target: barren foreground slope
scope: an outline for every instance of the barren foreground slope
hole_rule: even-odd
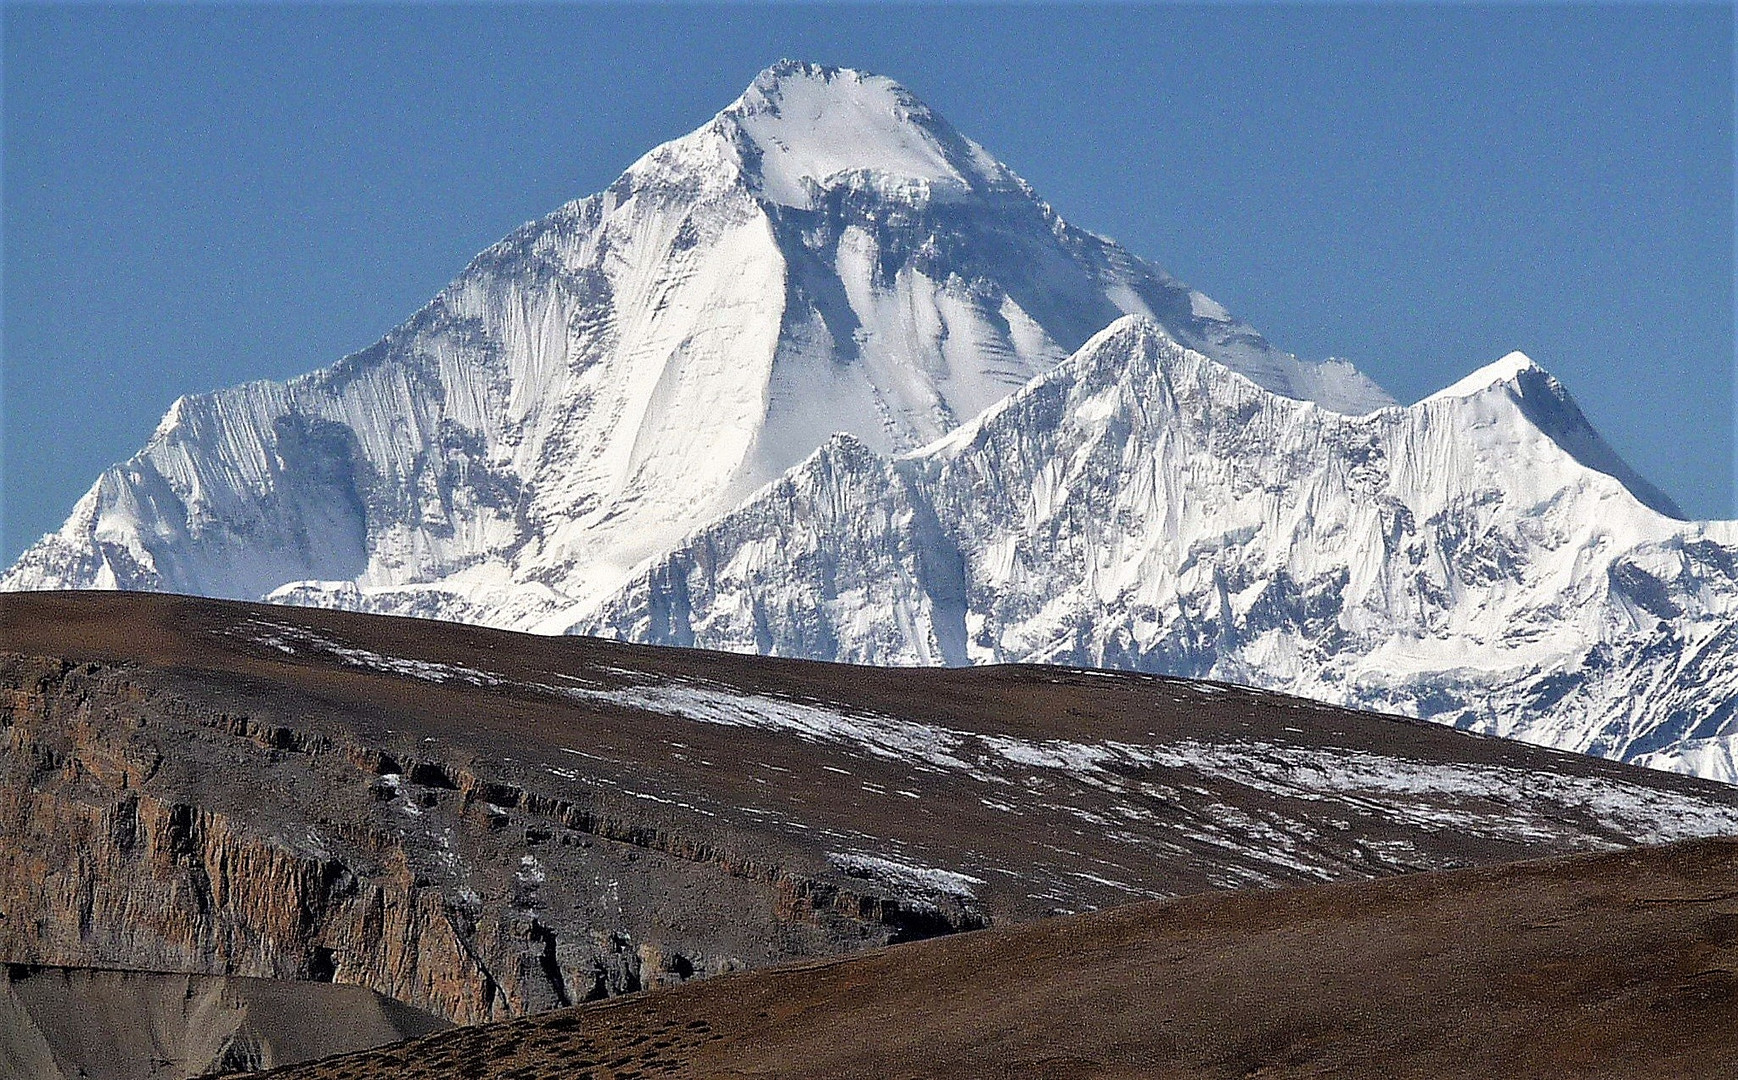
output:
[[[878,669],[533,636],[425,621],[141,594],[86,593],[0,596],[0,828],[0,961],[295,979],[357,984],[458,1023],[503,1019],[711,975],[1205,890],[1364,878],[1738,833],[1738,789],[1218,684],[1054,668]]]
[[[0,1076],[12,1080],[160,1080],[219,1070],[271,1067],[394,1042],[448,1027],[444,1021],[357,986],[233,977],[7,965],[0,987]]]
[[[1341,885],[1211,894],[888,948],[866,956],[747,973],[508,1023],[472,1028],[271,1074],[283,1080],[409,1080],[420,1077],[531,1080],[646,1077],[1398,1077],[1711,1078],[1738,1074],[1738,842],[1726,840]]]

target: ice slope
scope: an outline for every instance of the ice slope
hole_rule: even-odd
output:
[[[1223,679],[1365,708],[1416,715],[1488,733],[1730,779],[1738,723],[1738,522],[1686,523],[1603,444],[1558,381],[1517,353],[1416,405],[1351,416],[1275,394],[1172,338],[1156,322],[1128,316],[1095,337],[1071,359],[925,449],[893,458],[845,434],[648,569],[573,629],[635,640],[881,664],[1041,661]]]
[[[1117,315],[1135,311],[1275,391],[1357,413],[1389,403],[1381,389],[1344,364],[1308,365],[1278,351],[1219,307],[1108,241],[1067,225],[1014,174],[887,78],[784,61],[760,75],[742,97],[694,133],[650,151],[604,192],[569,204],[488,249],[424,309],[371,348],[288,384],[256,383],[178,400],[144,450],[99,478],[60,531],[35,544],[0,581],[0,589],[129,588],[355,607],[527,628],[559,629],[643,565],[844,430],[881,453],[906,451],[933,440],[1054,365]]]

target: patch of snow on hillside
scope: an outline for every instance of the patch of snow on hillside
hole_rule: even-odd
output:
[[[1578,810],[1609,830],[1642,843],[1661,843],[1696,837],[1738,835],[1738,809],[1613,778],[1579,776],[1500,765],[1420,761],[1372,752],[1333,747],[1305,747],[1260,740],[1089,743],[973,733],[937,725],[688,682],[565,691],[571,697],[660,713],[697,722],[784,732],[808,741],[852,747],[884,759],[966,772],[982,781],[1007,784],[1012,774],[1043,768],[1095,785],[1122,785],[1148,768],[1185,770],[1285,799],[1345,801],[1376,809],[1398,823],[1432,831],[1463,829],[1485,837],[1547,839],[1563,831],[1553,816],[1565,809]]]
[[[1665,843],[1689,838],[1738,835],[1738,808],[1612,778],[1579,776],[1507,766],[1451,762],[1423,762],[1365,751],[1328,747],[1302,747],[1247,740],[1213,743],[1188,740],[1152,746],[1111,742],[1100,746],[1058,742],[1010,747],[996,743],[1011,760],[1104,770],[1112,766],[1186,768],[1276,796],[1313,801],[1344,798],[1379,801],[1394,818],[1425,827],[1466,827],[1477,822],[1540,839],[1558,831],[1544,816],[1562,807],[1579,809],[1608,829],[1642,843]]]
[[[983,884],[983,879],[964,873],[903,863],[880,856],[857,852],[834,852],[827,855],[829,862],[848,876],[876,880],[895,886],[962,898],[973,898],[975,887]]]
[[[311,654],[334,659],[348,666],[440,683],[457,681],[479,686],[509,686],[509,681],[495,674],[463,665],[443,663],[388,656],[369,650],[351,647],[302,628],[250,618],[243,623],[256,629],[240,634],[246,639],[291,655]]]
[[[880,758],[920,762],[941,768],[968,769],[967,763],[955,755],[967,735],[948,729],[865,712],[847,712],[835,707],[739,691],[731,688],[688,681],[672,681],[664,683],[641,683],[613,689],[568,688],[561,692],[578,701],[603,703],[672,716],[701,723],[786,732],[808,741],[850,745]]]

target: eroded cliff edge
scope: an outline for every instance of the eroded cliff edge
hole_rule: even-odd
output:
[[[0,785],[0,961],[353,983],[459,1023],[506,1017],[729,970],[1204,890],[1355,879],[1738,832],[1738,789],[1220,684],[1046,667],[879,669],[519,634],[427,621],[144,594],[0,595]]]
[[[9,841],[0,853],[0,954],[12,962],[162,970],[355,983],[461,1023],[515,1015],[720,971],[839,951],[974,923],[969,912],[930,909],[913,918],[894,898],[858,894],[648,822],[479,777],[470,767],[425,756],[419,760],[218,710],[163,692],[146,673],[100,664],[6,654],[0,661],[0,818]]]

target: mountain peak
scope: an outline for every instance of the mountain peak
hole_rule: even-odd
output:
[[[741,97],[721,113],[719,119],[738,134],[745,173],[768,201],[801,209],[813,208],[818,194],[852,176],[870,176],[879,181],[961,191],[1012,182],[1010,171],[981,148],[963,137],[906,88],[886,77],[847,68],[832,67],[786,59],[761,71]]]
[[[1478,369],[1449,386],[1427,397],[1424,401],[1469,397],[1496,385],[1514,383],[1527,373],[1534,372],[1550,377],[1548,373],[1523,352],[1516,350]]]
[[[1633,470],[1602,438],[1561,382],[1521,351],[1513,351],[1421,401],[1420,406],[1430,403],[1470,399],[1501,387],[1523,417],[1585,467],[1615,478],[1641,503],[1665,517],[1681,520],[1686,516],[1671,498]]]
[[[760,72],[751,83],[751,87],[766,90],[775,88],[781,83],[792,80],[812,80],[826,82],[843,77],[859,81],[879,77],[856,69],[821,64],[785,57],[775,62]]]
[[[891,78],[857,69],[825,65],[790,59],[781,59],[760,72],[738,99],[724,110],[725,115],[767,114],[784,115],[790,107],[808,105],[823,110],[859,106],[865,103],[875,106],[884,106],[901,121],[923,123],[934,120],[927,107],[909,90]]]

